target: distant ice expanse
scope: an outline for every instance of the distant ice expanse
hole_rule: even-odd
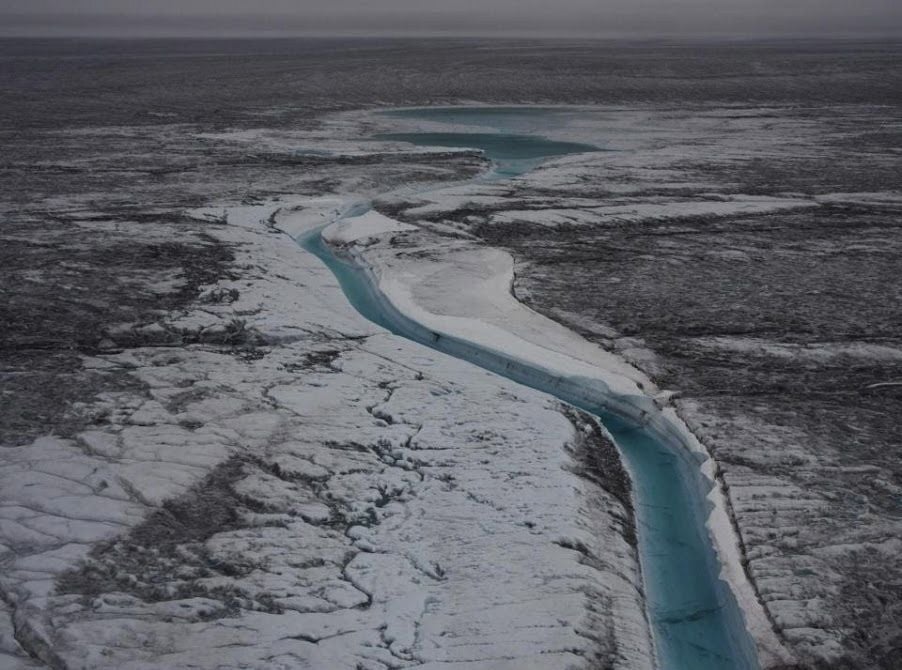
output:
[[[723,493],[719,522],[735,531],[734,559],[762,616],[754,632],[765,667],[893,669],[899,665],[899,459],[900,301],[899,170],[902,157],[901,45],[891,42],[742,45],[327,40],[271,42],[2,42],[0,213],[2,223],[0,329],[0,667],[507,668],[652,667],[628,481],[603,429],[548,397],[381,332],[348,308],[333,277],[279,231],[301,216],[326,221],[351,198],[371,202],[374,213],[331,231],[333,242],[354,244],[419,304],[436,295],[457,314],[486,306],[439,290],[430,272],[502,258],[513,275],[511,306],[555,320],[565,348],[571,331],[633,379],[653,381],[657,402],[683,421],[708,452]],[[609,151],[559,158],[506,184],[470,181],[488,166],[478,152],[367,140],[384,128],[372,110],[425,104],[564,104],[579,110],[551,139],[604,145]]]
[[[287,0],[258,0],[252,10],[240,0],[157,0],[150,4],[136,0],[6,0],[0,14],[0,33],[13,36],[146,37],[313,37],[325,35],[386,36],[454,36],[558,38],[688,37],[717,35],[759,39],[773,36],[816,37],[902,35],[902,12],[891,0],[862,0],[854,4],[840,0],[801,0],[791,3],[769,0],[670,1],[662,0],[559,0],[552,8],[541,2],[516,0],[484,0],[480,3],[431,0],[383,0],[377,4],[354,0],[308,0],[301,4]]]

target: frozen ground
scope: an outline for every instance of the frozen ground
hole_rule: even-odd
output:
[[[453,246],[461,241],[511,252],[518,299],[628,360],[667,391],[720,466],[753,582],[776,629],[806,668],[896,668],[899,654],[899,512],[897,356],[899,50],[896,44],[708,46],[535,44],[290,43],[90,44],[4,42],[0,94],[2,263],[0,457],[0,667],[303,667],[567,667],[649,667],[624,475],[602,432],[542,397],[376,332],[348,309],[329,275],[273,228],[273,208],[325,197],[334,204],[394,191],[376,210]],[[562,132],[561,140],[589,141],[600,132],[620,151],[561,161],[511,187],[452,188],[438,202],[418,199],[419,184],[470,177],[486,165],[477,154],[358,142],[382,127],[364,114],[324,115],[363,107],[476,101],[605,104],[602,116]]]

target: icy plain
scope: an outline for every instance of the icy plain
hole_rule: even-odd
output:
[[[593,450],[611,448],[603,429],[545,396],[383,332],[352,312],[328,270],[267,224],[284,204],[227,207],[216,236],[239,249],[240,278],[208,287],[207,296],[239,295],[226,305],[213,300],[168,322],[111,331],[110,338],[159,342],[174,334],[227,334],[239,316],[263,347],[238,358],[199,347],[135,347],[86,360],[89,368],[126,370],[143,384],[147,392],[99,397],[82,409],[103,420],[69,440],[49,436],[7,451],[0,480],[3,540],[14,557],[1,577],[18,643],[46,663],[62,667],[119,668],[183,667],[326,668],[534,668],[589,667],[601,659],[622,668],[652,668],[628,498],[608,491],[603,483],[623,476],[616,458],[609,455],[605,472],[592,474]],[[200,221],[222,214],[217,208],[195,212]]]
[[[482,44],[324,44],[177,44],[178,58],[161,58],[152,44],[4,44],[2,137],[3,309],[0,667],[319,667],[416,665],[541,667],[550,658],[577,666],[649,667],[649,645],[622,469],[598,426],[519,386],[473,376],[452,359],[397,343],[345,309],[337,285],[274,229],[277,213],[321,202],[372,201],[378,215],[442,239],[438,251],[468,244],[509,253],[517,300],[628,362],[650,379],[715,458],[746,575],[795,667],[894,668],[899,666],[898,381],[898,293],[899,49],[884,43],[726,47]],[[380,132],[429,130],[372,123],[372,112],[332,113],[374,106],[468,103],[581,103],[556,141],[594,143],[599,136],[619,138],[592,158],[562,158],[508,184],[461,184],[487,167],[478,152],[360,141]],[[372,237],[362,253],[377,254],[409,230]],[[454,542],[473,542],[480,565],[463,564]],[[360,566],[397,577],[374,590]],[[485,527],[448,518],[454,509],[488,519]],[[499,568],[489,559],[510,545],[516,560]],[[469,599],[499,616],[477,620]],[[548,494],[531,504],[519,486]],[[449,479],[460,469],[467,491]],[[436,182],[458,183],[436,195]]]

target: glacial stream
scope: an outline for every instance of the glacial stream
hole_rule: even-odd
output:
[[[700,472],[699,464],[675,429],[646,396],[616,396],[596,380],[563,377],[518,359],[508,353],[488,349],[455,337],[435,333],[403,315],[381,294],[364,269],[338,258],[322,240],[320,228],[299,238],[301,246],[321,259],[335,275],[350,303],[366,318],[394,333],[469,362],[556,397],[597,416],[613,436],[631,476],[633,486],[641,568],[658,666],[661,670],[755,670],[758,665],[755,649],[731,590],[719,577],[719,564],[705,524],[711,507],[705,497],[713,484]],[[590,146],[549,140],[540,135],[542,127],[551,128],[562,120],[549,108],[435,108],[390,113],[454,126],[478,126],[479,133],[409,133],[384,137],[429,146],[471,147],[481,149],[494,164],[492,179],[504,179],[524,173],[550,157],[599,149]],[[347,217],[363,214],[367,206],[357,206]]]

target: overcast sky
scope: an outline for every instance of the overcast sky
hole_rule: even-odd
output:
[[[902,0],[114,0],[0,0],[0,33],[8,35],[63,34],[153,35],[366,34],[516,34],[600,36],[635,35],[759,35],[902,34]]]

